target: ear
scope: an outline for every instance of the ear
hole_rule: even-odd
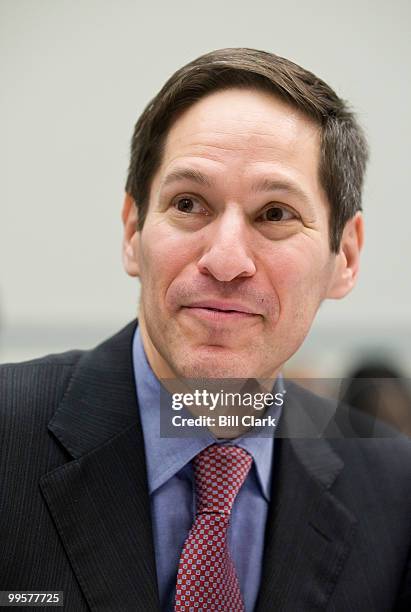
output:
[[[335,267],[332,280],[326,297],[330,298],[339,299],[344,297],[351,291],[355,284],[358,276],[360,255],[364,240],[363,218],[361,212],[357,212],[346,224],[344,228],[340,245],[340,249],[336,257]]]
[[[122,218],[124,231],[123,234],[123,244],[122,251],[123,265],[126,271],[130,276],[135,277],[139,275],[138,254],[140,234],[137,230],[138,212],[136,204],[130,194],[126,193],[125,196],[122,211]]]

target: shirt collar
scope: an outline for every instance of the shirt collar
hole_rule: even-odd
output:
[[[240,446],[252,455],[260,488],[266,500],[270,500],[271,473],[274,442],[274,435],[263,437],[252,436],[249,432],[235,439],[225,440],[216,439],[214,435],[208,431],[195,437],[185,438],[172,438],[160,437],[160,383],[147,360],[139,328],[137,327],[133,338],[132,355],[138,403],[144,438],[149,490],[150,495],[188,464],[196,455],[211,444],[222,443]],[[278,422],[279,414],[279,407],[271,406],[263,416],[276,416]],[[281,378],[276,381],[282,391],[283,382]]]

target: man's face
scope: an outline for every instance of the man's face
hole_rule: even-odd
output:
[[[127,196],[123,213],[125,224],[125,263],[127,271],[141,278],[140,327],[149,361],[158,377],[242,377],[271,378],[298,348],[307,334],[319,305],[327,297],[341,297],[341,255],[331,254],[329,246],[329,207],[318,177],[320,129],[302,114],[270,94],[251,90],[231,89],[213,93],[194,104],[177,119],[168,133],[161,166],[153,177],[147,216],[141,233],[135,230],[136,210]]]

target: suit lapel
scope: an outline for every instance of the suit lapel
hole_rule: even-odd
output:
[[[131,339],[136,325],[132,323],[119,334],[96,349],[83,355],[70,383],[67,392],[48,428],[70,454],[73,460],[44,475],[39,484],[72,567],[91,610],[134,610],[139,607],[152,611],[159,609],[145,459],[143,440],[134,385],[129,382],[134,380],[131,356]]]
[[[274,479],[271,503],[267,523],[262,581],[256,612],[266,612],[276,609],[291,611],[302,609],[325,609],[352,546],[356,525],[356,518],[329,490],[343,468],[343,463],[324,438],[296,438],[289,429],[290,421],[307,423],[304,431],[309,431],[311,420],[309,414],[312,401],[309,397],[308,407],[292,397],[287,397],[280,437],[275,441]]]

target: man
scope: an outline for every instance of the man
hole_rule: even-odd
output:
[[[301,344],[323,299],[344,297],[356,283],[363,236],[361,189],[367,154],[365,139],[350,110],[323,81],[291,62],[262,51],[226,48],[200,57],[174,74],[140,117],[135,127],[123,212],[125,270],[142,282],[138,320],[92,351],[74,351],[3,369],[2,411],[1,588],[9,590],[62,590],[67,610],[337,610],[379,611],[408,609],[411,602],[409,563],[411,501],[410,448],[406,439],[349,440],[330,423],[330,403],[285,382],[286,399],[281,412],[267,408],[264,414],[274,414],[280,423],[277,436],[254,437],[248,432],[222,438],[208,431],[190,438],[159,436],[160,391],[166,380],[219,379],[272,380],[281,391],[281,368]],[[319,437],[313,423],[330,438]]]

